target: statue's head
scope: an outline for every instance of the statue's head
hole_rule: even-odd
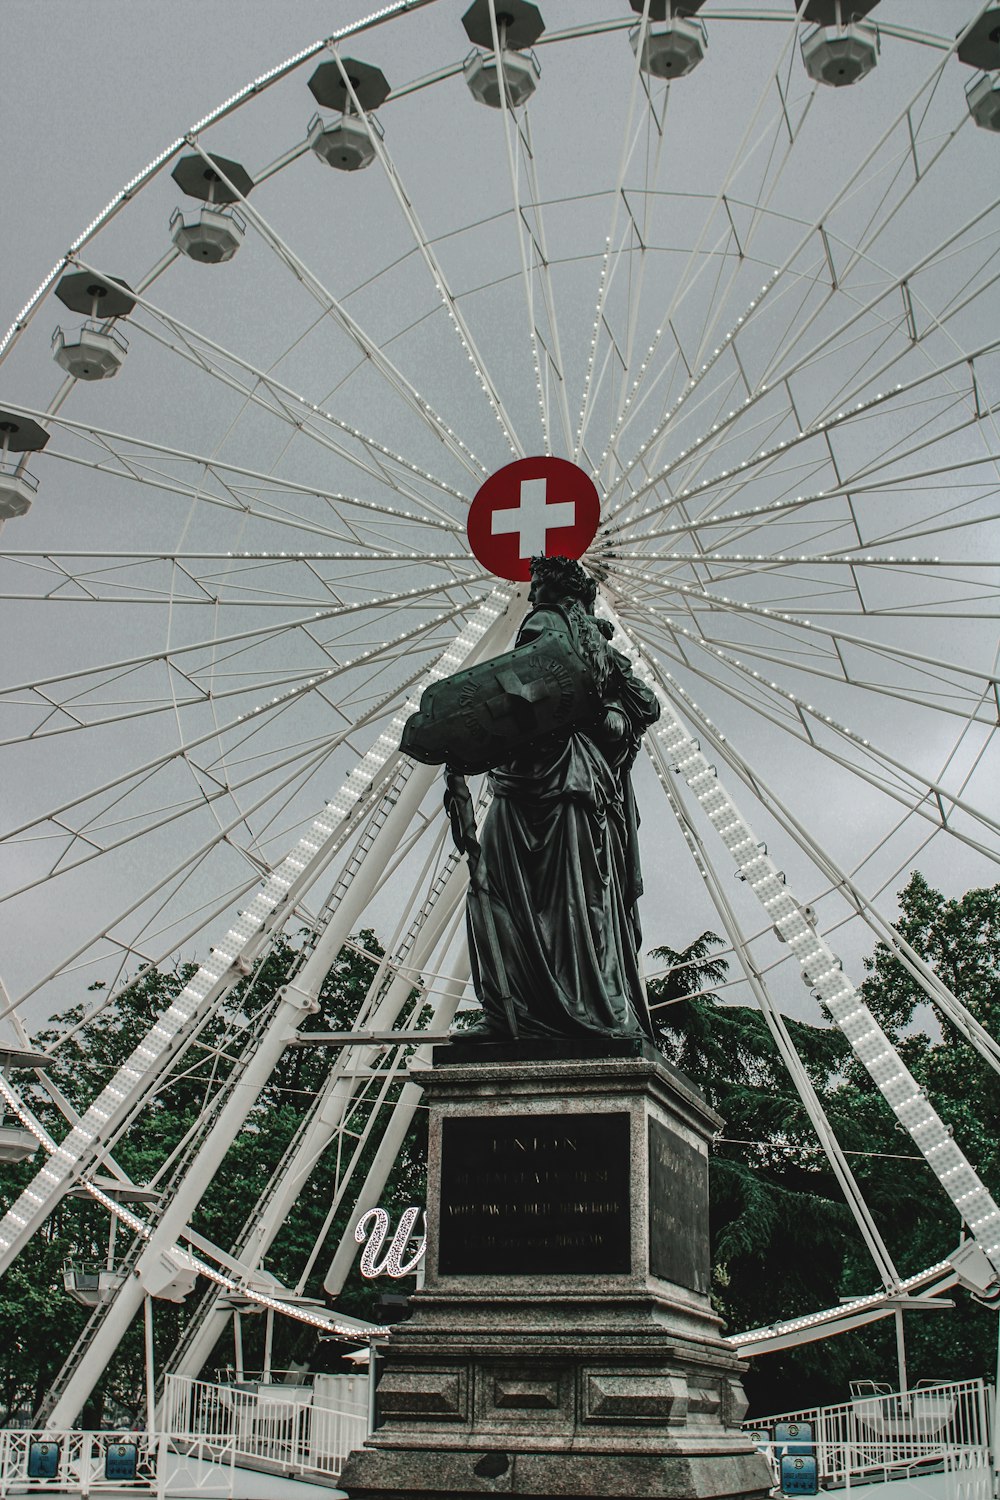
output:
[[[535,605],[554,603],[565,600],[577,600],[592,614],[597,593],[597,582],[588,575],[577,561],[561,556],[550,557],[536,556],[531,559],[531,588],[528,599]]]

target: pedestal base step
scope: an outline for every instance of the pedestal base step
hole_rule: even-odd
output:
[[[498,1448],[482,1451],[385,1450],[356,1451],[349,1460],[339,1482],[353,1500],[467,1500],[487,1494],[531,1497],[535,1500],[599,1500],[615,1497],[642,1500],[765,1500],[772,1479],[765,1459],[759,1454],[681,1456],[677,1455],[560,1452],[556,1453],[521,1452]]]

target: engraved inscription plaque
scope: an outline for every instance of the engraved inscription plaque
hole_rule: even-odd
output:
[[[630,1123],[628,1113],[604,1113],[446,1118],[442,1123],[442,1139],[439,1270],[444,1275],[499,1275],[626,1274],[631,1270],[630,1161]]]
[[[708,1159],[680,1136],[654,1119],[649,1120],[649,1196],[650,1270],[654,1275],[703,1294],[708,1294],[710,1259],[708,1205]]]

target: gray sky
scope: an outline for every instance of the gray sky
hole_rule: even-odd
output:
[[[1,324],[7,325],[69,243],[119,187],[188,126],[249,79],[307,45],[335,25],[368,13],[367,4],[194,3],[180,0],[166,8],[141,0],[50,0],[44,5],[4,0],[7,36],[0,93],[0,126],[6,146],[3,186],[7,217]],[[643,337],[652,337],[654,302],[667,300],[703,227],[701,272],[675,313],[681,344],[695,345],[709,324],[706,310],[717,297],[720,335],[734,328],[752,280],[764,281],[794,240],[793,214],[807,224],[864,157],[934,61],[934,52],[886,37],[877,73],[853,90],[824,90],[807,108],[808,90],[794,50],[788,62],[790,113],[802,112],[802,138],[783,177],[776,177],[785,147],[778,131],[737,172],[731,186],[735,234],[747,232],[753,192],[775,209],[757,224],[753,262],[727,292],[719,291],[731,262],[713,263],[707,247],[715,243],[723,217],[699,218],[703,199],[718,192],[741,133],[756,128],[757,88],[776,52],[777,27],[763,25],[739,58],[709,6],[710,52],[701,70],[673,87],[661,173],[668,194],[649,200],[650,228],[658,250],[635,306]],[[475,407],[480,394],[444,371],[455,342],[446,322],[426,301],[427,277],[414,271],[414,257],[397,264],[411,242],[375,168],[355,184],[307,159],[261,188],[253,200],[338,296],[357,288],[351,307],[387,344],[402,368],[442,406],[466,419],[489,469],[511,457],[491,418]],[[535,400],[527,343],[504,299],[517,284],[518,262],[508,222],[471,229],[478,216],[507,207],[506,161],[499,147],[499,119],[468,102],[457,79],[442,87],[435,120],[429,92],[384,113],[388,145],[430,235],[444,235],[461,226],[462,234],[439,242],[442,262],[464,296],[470,324],[479,330],[486,363],[505,385],[514,420],[530,432]],[[203,268],[179,267],[177,284],[164,278],[149,295],[232,348],[242,336],[241,352],[262,367],[276,361],[282,378],[320,402],[334,391],[349,421],[373,423],[388,444],[431,469],[441,447],[388,401],[382,388],[356,373],[325,379],[326,370],[348,369],[342,343],[318,344],[307,297],[273,272],[247,241],[227,283],[201,279]],[[576,374],[575,399],[586,367],[587,338],[600,269],[600,229],[585,197],[589,160],[594,191],[605,193],[617,170],[622,138],[620,115],[627,92],[629,52],[623,35],[617,33],[600,43],[608,48],[607,72],[564,69],[541,48],[543,72],[536,110],[542,195],[552,201],[545,224],[561,263],[559,287],[576,298],[576,321],[562,326],[567,361]],[[830,665],[807,631],[797,629],[783,666],[787,687],[864,736],[883,737],[895,755],[935,779],[946,766],[949,788],[959,795],[968,774],[971,800],[990,800],[990,782],[984,766],[974,769],[985,735],[976,730],[954,750],[958,725],[950,709],[969,705],[968,693],[925,681],[918,666],[872,667],[898,696],[856,691],[804,671],[809,663],[827,673]],[[221,443],[223,452],[262,470],[277,465],[279,436],[266,422],[250,423],[222,398],[213,406],[195,377],[168,362],[142,364],[144,345],[134,339],[130,362],[113,384],[76,393],[65,414],[202,453]],[[780,733],[759,716],[747,718],[736,699],[709,685],[696,696],[759,771],[787,794],[790,805],[844,865],[852,867],[905,809]],[[73,491],[59,485],[52,460],[33,464],[46,486],[41,500],[19,531],[13,522],[3,530],[5,547],[120,546],[126,534],[140,547],[199,546],[229,550],[233,535],[214,511],[186,521],[180,508],[168,525],[171,502],[140,510],[115,482],[110,487],[75,469]],[[174,607],[169,627],[150,623],[151,609],[108,608],[99,625],[75,606],[52,606],[48,613],[35,607],[18,615],[19,677],[59,671],[67,661],[113,661],[156,640],[196,639],[205,626],[199,610]],[[31,959],[15,943],[0,967],[15,991],[34,980],[55,924],[60,952],[90,927],[92,900],[122,903],[131,885],[159,863],[168,864],[180,847],[169,832],[155,832],[117,864],[106,885],[60,883],[51,902],[48,893],[32,893],[21,908],[19,932],[31,933]],[[114,742],[76,756],[66,739],[16,756],[4,825],[25,806],[41,811],[100,775],[105,754],[112,764],[138,764],[162,745],[159,720],[125,726]],[[938,246],[949,225],[971,210],[961,182],[943,165],[935,170],[933,194],[902,205],[838,304],[838,316],[859,306],[882,275],[891,279],[921,247]],[[682,945],[713,920],[676,829],[647,815],[645,828],[648,895],[645,922],[648,941]],[[969,232],[948,258],[938,254],[930,271],[915,284],[918,320],[937,315],[970,278],[979,299],[964,318],[957,314],[937,342],[921,344],[912,359],[898,354],[900,376],[918,377],[925,349],[932,361],[945,362],[952,346],[963,352],[976,344],[976,326],[988,326],[983,309],[996,310],[996,295],[986,288],[988,254]],[[468,46],[458,22],[463,6],[440,0],[426,12],[370,36],[352,50],[382,63],[395,86],[441,63],[460,60]],[[219,126],[211,148],[244,157],[254,171],[300,137],[314,106],[301,75],[257,105]],[[879,408],[869,427],[856,422],[851,457],[859,463],[871,450],[890,455],[895,441],[909,448],[921,420],[934,435],[934,457],[953,464],[981,455],[991,444],[981,431],[946,437],[946,404],[939,395],[918,418],[916,400],[903,411]],[[134,277],[133,266],[153,264],[159,234],[166,248],[166,218],[181,194],[159,182],[128,207],[93,248],[97,265]],[[983,627],[982,575],[969,575],[972,621],[880,620],[881,637],[919,653],[935,648],[948,660],[964,655],[989,669],[988,630]],[[898,188],[906,155],[895,136],[886,143],[862,191],[847,195],[833,217],[831,253],[841,269],[849,257],[847,247]],[[56,389],[55,368],[48,363],[47,337],[57,321],[74,322],[51,298],[9,365],[0,370],[0,399],[44,405]],[[708,467],[691,472],[692,485],[739,464],[746,454],[789,437],[788,415],[761,405],[759,431],[744,427],[731,445],[714,438]],[[794,610],[798,598],[812,611],[823,606],[828,584],[806,587],[798,575],[774,588],[768,574],[716,585],[747,604]],[[811,357],[796,387],[796,397],[818,412],[858,381],[850,373],[850,345],[827,358]],[[776,857],[807,899],[822,894],[825,883],[726,772],[727,779]],[[921,150],[929,160],[961,114],[960,88],[972,75],[951,63],[944,83],[931,99],[922,120]],[[885,0],[878,14],[886,20],[953,33],[973,8],[962,0]],[[744,545],[755,554],[770,545],[790,553],[804,534],[811,553],[845,545],[840,518],[825,528],[817,505],[805,530],[794,520],[765,536],[759,527]],[[967,847],[950,853],[940,844],[913,859],[952,891],[992,879],[991,866]],[[744,664],[770,676],[775,635],[771,626],[757,628],[727,616],[720,649],[745,651]],[[808,485],[831,482],[806,462],[799,474],[791,458],[746,482],[754,506]],[[331,768],[301,789],[301,801],[271,829],[270,858],[307,808],[333,792],[350,761],[346,748]],[[673,451],[689,445],[725,416],[735,388],[728,379],[710,390],[687,427],[678,419]],[[876,888],[899,866],[901,884],[922,825],[912,819],[862,874]],[[998,140],[967,125],[954,152],[970,181],[989,182]],[[905,492],[890,491],[879,512],[865,500],[866,539],[899,529],[923,480]],[[904,549],[954,558],[975,558],[983,534],[977,523]],[[625,14],[625,4],[547,0],[542,9],[550,29],[580,17]],[[628,304],[622,288],[638,257],[624,257],[606,308],[617,338],[628,326]],[[334,483],[333,470],[296,448],[282,471],[302,483]],[[886,608],[900,608],[916,597],[897,573],[888,584],[881,574],[867,586]],[[818,272],[805,266],[818,238],[782,284],[786,309],[805,285],[818,285]],[[685,630],[695,627],[682,594],[669,593],[661,611]],[[889,317],[881,307],[859,325],[872,346],[872,369],[880,364],[878,321]],[[778,985],[783,1003],[797,1010],[807,1003],[800,984],[783,973]],[[815,342],[831,328],[818,304],[803,300],[801,322],[815,318],[810,337]],[[14,877],[36,872],[38,848],[17,847],[13,859]],[[673,400],[677,389],[666,376],[646,407],[649,419]],[[262,651],[253,661],[264,691],[283,661]],[[210,899],[217,876],[207,868],[193,880],[193,905]],[[447,461],[439,470],[465,493],[475,486],[459,462]],[[870,947],[870,937],[855,929],[843,935],[844,953],[855,958]],[[374,908],[377,925],[390,923],[401,898],[390,890]],[[272,529],[266,545],[303,547],[303,537]],[[734,894],[751,931],[762,924],[741,889]],[[238,546],[264,546],[265,532],[248,522]],[[321,719],[304,710],[294,732],[321,734]],[[918,500],[928,517],[946,508],[944,491]],[[979,367],[984,389],[996,378],[996,355],[984,358]],[[661,548],[690,552],[690,533],[660,541]],[[646,768],[639,779],[651,806],[660,793]],[[770,702],[768,713],[796,717],[787,700]],[[996,219],[987,216],[979,232],[984,244],[996,233]],[[579,52],[588,65],[600,60],[596,44],[586,43]],[[937,597],[938,575],[928,575],[921,598]],[[228,616],[244,627],[252,614],[233,605]],[[164,801],[187,793],[179,780],[164,789]],[[409,301],[424,320],[407,333]],[[372,287],[361,287],[365,265],[380,273]],[[912,701],[926,692],[935,705],[925,713]],[[739,551],[739,528],[732,528],[726,551]],[[921,465],[916,456],[898,464],[900,474]],[[965,577],[946,594],[954,602],[965,587]],[[268,748],[274,758],[283,737],[279,730]],[[63,983],[58,994],[64,1002],[76,979]],[[832,900],[824,908],[834,922],[840,910]],[[632,572],[626,591],[645,588]],[[237,423],[236,437],[223,437],[230,420]],[[772,205],[768,192],[776,180],[781,187]],[[966,505],[970,498],[956,489],[955,504]],[[644,564],[637,554],[629,565],[641,573]],[[496,142],[497,150],[477,147],[479,140]],[[721,676],[736,670],[713,661]],[[646,620],[658,641],[660,624]],[[584,251],[576,264],[572,252],[578,244]],[[413,530],[402,545],[417,545]],[[683,663],[671,665],[685,681]],[[703,544],[715,546],[710,527]],[[732,685],[748,691],[745,677]],[[572,202],[556,203],[565,190]],[[892,320],[902,317],[894,302]],[[608,206],[599,204],[603,224]],[[285,592],[299,585],[281,582]]]

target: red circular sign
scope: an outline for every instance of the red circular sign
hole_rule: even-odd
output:
[[[530,557],[539,555],[581,558],[596,534],[600,512],[599,494],[591,478],[574,463],[556,457],[542,456],[520,459],[505,466],[486,479],[471,504],[468,519],[468,537],[472,552],[488,571],[509,581],[526,582],[530,577]]]

